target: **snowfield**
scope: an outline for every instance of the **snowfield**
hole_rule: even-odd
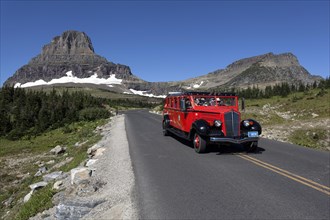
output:
[[[132,89],[130,89],[131,92],[136,95],[151,97],[160,98],[164,98],[167,96],[165,95],[158,95],[158,96],[151,94],[146,93],[146,91],[140,91]]]
[[[66,76],[56,79],[52,79],[51,81],[47,82],[41,79],[34,82],[28,82],[23,84],[19,83],[17,83],[13,86],[16,88],[18,87],[23,88],[46,85],[58,84],[71,83],[85,83],[102,85],[106,85],[109,87],[113,87],[113,85],[118,85],[122,84],[122,79],[120,79],[116,78],[115,74],[110,75],[110,77],[106,79],[104,78],[98,78],[98,77],[97,73],[95,73],[89,77],[85,78],[79,78],[75,76],[74,75],[72,71],[70,71],[66,72]],[[158,95],[158,96],[151,94],[147,93],[147,91],[140,91],[132,89],[129,90],[132,92],[123,92],[126,94],[133,94],[143,96],[159,98],[164,98],[167,96],[165,95]]]
[[[84,83],[99,84],[97,85],[103,84],[107,85],[111,88],[113,84],[122,84],[122,79],[120,79],[116,78],[115,74],[110,75],[110,77],[106,79],[104,78],[98,78],[97,73],[87,78],[79,78],[73,75],[72,71],[69,71],[65,74],[68,75],[57,79],[52,79],[51,81],[47,82],[41,79],[34,82],[30,82],[22,84],[20,83],[16,83],[14,87],[19,87],[23,88],[36,86],[45,85],[57,84],[70,83]]]

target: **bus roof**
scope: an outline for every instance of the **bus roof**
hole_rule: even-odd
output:
[[[209,92],[200,92],[188,91],[186,92],[170,92],[167,97],[175,96],[190,95],[198,95],[215,96],[236,96],[236,94],[234,93],[225,93]]]

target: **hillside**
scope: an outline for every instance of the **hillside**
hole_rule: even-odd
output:
[[[271,98],[257,99],[250,99],[246,100],[246,110],[242,113],[242,117],[247,118],[254,118],[262,124],[263,128],[263,132],[262,137],[279,141],[292,143],[303,146],[325,150],[330,150],[329,146],[330,134],[330,119],[329,110],[330,90],[329,88],[325,90],[321,89],[315,89],[303,92],[296,92],[291,94],[286,97],[275,96]]]
[[[188,86],[184,87],[187,89],[195,89],[197,88],[203,90],[216,87],[229,88],[233,87],[238,88],[246,88],[253,85],[263,88],[269,85],[279,84],[283,82],[295,84],[300,83],[307,84],[311,84],[315,81],[319,81],[323,77],[311,75],[305,68],[300,65],[296,56],[291,53],[278,54],[268,53],[262,55],[246,58],[236,61],[229,65],[224,69],[217,70],[206,75],[183,81],[181,83]]]

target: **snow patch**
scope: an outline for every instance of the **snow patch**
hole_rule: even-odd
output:
[[[204,82],[205,81],[201,81],[200,84],[197,84],[193,85],[193,88],[199,88]]]
[[[186,87],[186,89],[199,88],[201,86],[203,86],[201,85],[205,82],[203,81],[202,80],[199,84],[197,83],[193,85],[191,83],[190,85]]]
[[[109,86],[110,87],[114,87],[111,85],[116,84],[122,84],[122,79],[120,79],[116,78],[115,74],[111,74],[109,78],[105,79],[106,78],[98,78],[98,77],[97,73],[87,78],[79,78],[73,75],[72,72],[73,71],[69,71],[65,74],[68,75],[57,79],[52,79],[51,81],[47,82],[41,79],[34,82],[30,82],[22,84],[20,83],[16,83],[14,87],[20,87],[22,88],[35,86],[46,85],[56,84],[69,83],[83,83],[100,84],[104,84]]]
[[[69,71],[65,74],[69,77],[73,77],[72,71]]]
[[[165,95],[158,95],[158,96],[151,94],[145,93],[148,91],[140,91],[132,89],[130,89],[131,92],[136,95],[151,97],[160,98],[164,98],[167,96]]]

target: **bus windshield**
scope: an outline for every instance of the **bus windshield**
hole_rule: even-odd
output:
[[[236,101],[235,97],[211,96],[193,96],[194,104],[197,106],[236,106]]]

